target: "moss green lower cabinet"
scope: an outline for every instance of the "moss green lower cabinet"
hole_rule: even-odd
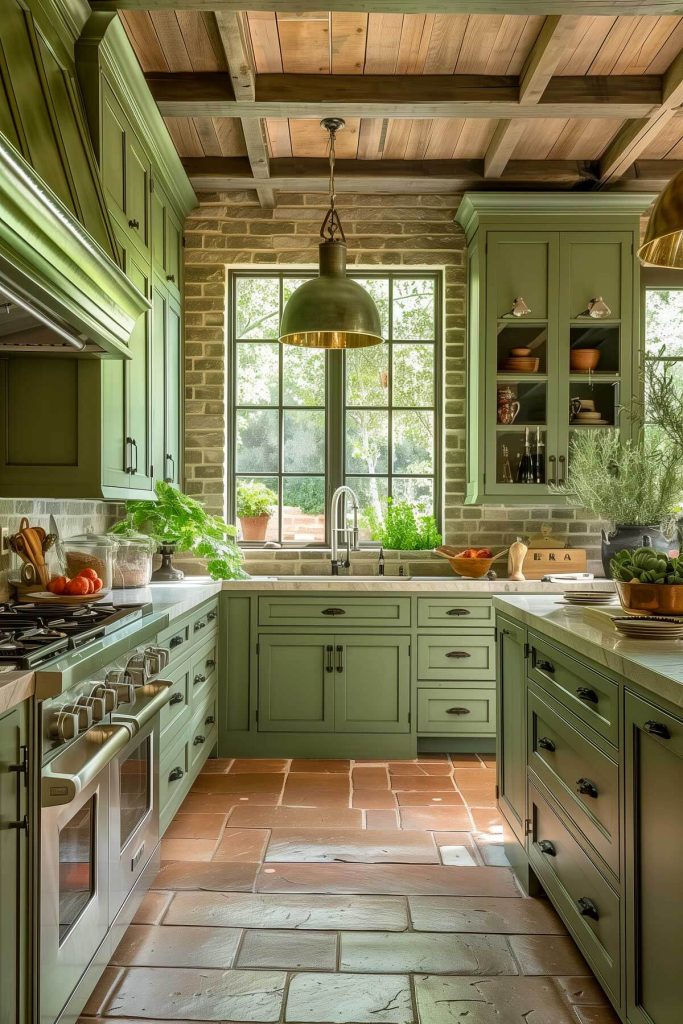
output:
[[[683,720],[627,690],[625,703],[626,877],[627,938],[626,951],[627,1014],[630,1024],[677,1024],[682,1017],[683,985],[681,978],[681,951],[683,947],[683,887],[681,867],[683,844]]]
[[[524,628],[501,616],[498,620],[497,727],[497,780],[499,801],[513,834],[520,843],[525,843],[526,793],[526,716],[525,703],[526,673],[526,632]]]
[[[30,702],[26,701],[0,716],[0,1011],[1,1024],[28,1024],[29,934],[29,839],[28,824],[29,804],[28,767]]]

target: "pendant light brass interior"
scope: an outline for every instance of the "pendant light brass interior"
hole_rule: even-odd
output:
[[[638,257],[643,265],[648,266],[683,269],[683,172],[679,172],[666,186],[659,196],[649,220],[644,242],[638,251]]]
[[[321,226],[319,252],[319,276],[307,281],[294,291],[283,312],[280,330],[280,343],[316,349],[333,349],[337,350],[363,348],[382,343],[380,318],[376,305],[367,291],[346,275],[346,241],[335,203],[336,198],[334,176],[336,134],[346,123],[340,118],[325,118],[320,124],[330,135],[330,205]]]

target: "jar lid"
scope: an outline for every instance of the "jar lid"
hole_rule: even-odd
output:
[[[99,547],[105,547],[117,548],[119,545],[119,541],[116,537],[106,534],[84,533],[66,538],[63,542],[64,547],[82,547],[86,548]]]
[[[157,544],[149,535],[138,532],[132,532],[129,534],[117,534],[115,538],[119,547],[124,547],[129,546],[143,549],[152,553],[156,552]]]

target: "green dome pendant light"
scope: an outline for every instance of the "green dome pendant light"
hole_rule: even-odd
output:
[[[382,343],[380,316],[373,300],[364,288],[346,276],[346,239],[335,204],[335,134],[346,125],[342,118],[324,118],[320,124],[329,134],[330,172],[330,205],[321,226],[319,252],[319,276],[307,281],[293,292],[284,310],[280,330],[280,343],[308,348],[337,350],[363,348]]]

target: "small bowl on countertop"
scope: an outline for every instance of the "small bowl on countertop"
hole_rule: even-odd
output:
[[[614,581],[622,608],[626,611],[663,616],[670,615],[683,616],[683,585]]]

